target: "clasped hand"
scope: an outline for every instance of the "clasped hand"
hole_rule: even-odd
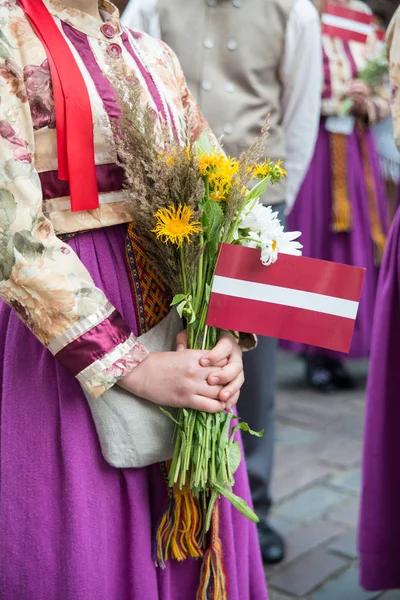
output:
[[[357,79],[357,80],[352,81],[347,90],[347,97],[351,98],[354,102],[353,109],[353,114],[360,116],[366,116],[368,112],[368,99],[372,96],[372,91],[369,85],[361,80]]]
[[[118,384],[125,389],[150,401],[164,406],[192,408],[197,410],[213,413],[230,409],[237,403],[244,380],[242,357],[242,352],[235,338],[229,333],[223,332],[219,341],[213,350],[209,351],[193,350],[188,350],[186,332],[181,332],[177,338],[177,352],[169,352],[151,353]]]

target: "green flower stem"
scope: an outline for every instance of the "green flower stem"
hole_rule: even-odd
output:
[[[348,116],[351,112],[354,106],[354,100],[350,98],[345,98],[347,99],[343,100],[339,106],[339,110],[338,112],[339,116]]]
[[[181,266],[182,276],[183,280],[184,294],[187,294],[188,292],[186,272],[185,257],[185,251],[183,243],[180,247],[180,256]]]
[[[250,242],[250,241],[255,243],[260,244],[260,240],[258,240],[251,238],[247,237],[249,238],[239,238],[234,241],[237,242],[241,242],[243,241]]]
[[[234,221],[228,232],[228,234],[224,241],[227,243],[232,243],[234,238],[235,233],[238,228],[243,212],[247,208],[249,203],[244,203],[241,208],[238,212]],[[266,181],[270,182],[271,178],[269,174],[265,179],[260,181],[259,183],[255,185],[253,189],[248,192],[251,197],[254,193],[257,186],[260,186]],[[251,210],[253,209],[256,203],[260,199],[257,194],[251,201],[252,203],[250,209]]]
[[[198,309],[201,303],[202,298],[204,294],[204,278],[203,274],[204,256],[204,251],[203,253],[204,245],[204,238],[203,234],[200,234],[200,238],[201,252],[198,263],[197,276],[197,286],[196,284],[197,291],[195,295],[194,309],[196,314],[198,313]]]

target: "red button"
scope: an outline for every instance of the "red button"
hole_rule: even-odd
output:
[[[111,56],[113,58],[118,58],[121,56],[122,52],[122,50],[120,46],[116,43],[110,43],[108,46],[107,51],[110,57]]]
[[[114,38],[116,34],[116,30],[115,29],[112,25],[105,23],[100,28],[101,31],[106,38],[110,39]]]

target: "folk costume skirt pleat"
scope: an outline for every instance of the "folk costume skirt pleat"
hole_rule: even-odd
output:
[[[378,252],[373,238],[378,226],[383,234],[383,242],[387,231],[387,200],[374,141],[369,130],[356,131],[344,138],[343,159],[340,164],[334,164],[332,136],[325,128],[324,120],[322,120],[313,159],[294,206],[288,218],[287,230],[300,230],[304,256],[366,268],[364,284],[349,358],[363,358],[369,355],[379,267],[383,246]],[[295,343],[282,342],[283,347],[294,352],[312,354],[321,352],[336,358],[344,358],[348,356]],[[347,211],[342,209],[342,224],[335,214],[335,194],[334,168],[338,180],[336,186],[343,184],[341,191],[346,197]],[[371,211],[371,193],[372,191],[375,214]],[[343,231],[339,231],[341,224]]]
[[[166,488],[158,465],[143,469],[114,469],[103,458],[87,403],[77,381],[37,340],[5,303],[0,302],[0,598],[23,600],[195,600],[202,563],[191,559],[181,563],[169,563],[164,571],[155,567],[152,556],[152,537],[166,499]],[[95,282],[121,313],[133,331],[137,331],[131,288],[124,261],[125,225],[80,234],[68,242],[91,273]],[[255,525],[250,523],[223,499],[220,514],[224,559],[229,585],[229,600],[268,600]],[[236,493],[251,501],[244,462],[237,473]]]
[[[361,585],[371,590],[400,589],[400,454],[398,446],[400,415],[400,371],[399,367],[400,353],[400,213],[398,209],[390,231],[380,274],[373,331],[371,355],[368,384],[364,441],[362,489],[359,535]]]

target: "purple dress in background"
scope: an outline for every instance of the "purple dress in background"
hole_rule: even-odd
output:
[[[164,571],[155,567],[152,557],[152,534],[166,498],[166,488],[157,465],[144,469],[116,469],[108,465],[103,458],[88,406],[77,380],[44,348],[4,302],[0,300],[0,583],[0,597],[9,600],[195,600],[201,565],[200,561],[169,562]],[[102,289],[133,331],[137,331],[130,285],[124,262],[125,225],[121,225],[79,235],[69,242],[91,274],[97,286]],[[220,522],[229,589],[228,600],[268,600],[256,528],[223,499]],[[236,493],[251,501],[244,461],[237,473]]]
[[[398,209],[389,236],[380,275],[373,332],[367,399],[363,464],[363,478],[359,535],[361,582],[365,588],[373,590],[400,588],[400,453],[398,449],[400,414],[400,213]]]
[[[371,334],[379,269],[374,265],[374,247],[372,242],[367,190],[358,137],[355,131],[347,137],[347,165],[349,197],[352,211],[352,230],[347,233],[336,233],[331,230],[333,198],[332,190],[330,133],[326,132],[324,118],[321,123],[313,159],[294,206],[288,218],[287,230],[300,230],[304,256],[366,268],[362,293],[350,354],[350,358],[361,358],[369,356],[371,339]],[[377,206],[381,222],[386,232],[387,222],[387,201],[372,133],[365,131],[368,151],[377,197]],[[321,353],[337,358],[347,358],[343,354],[297,343],[284,341],[282,347],[298,353]]]

